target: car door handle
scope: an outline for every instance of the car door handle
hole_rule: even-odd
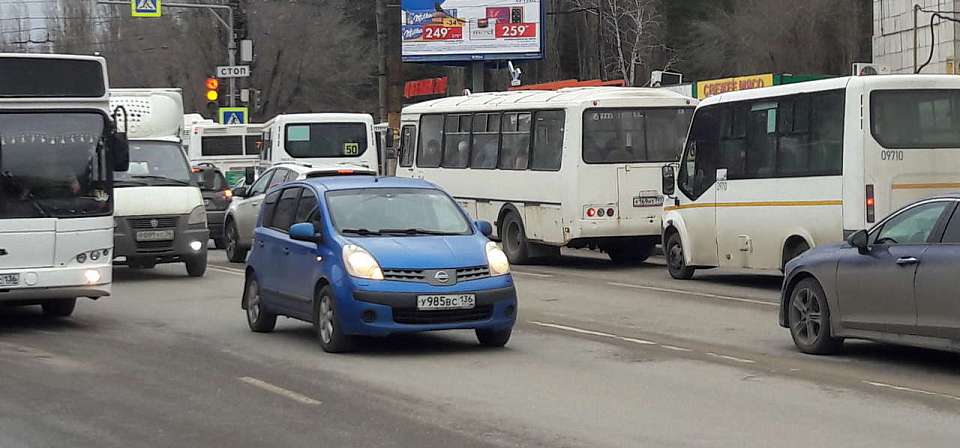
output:
[[[262,248],[263,246],[264,248],[264,242],[261,240],[257,240],[257,242],[258,246]]]
[[[289,255],[290,253],[290,249],[285,247],[284,249],[283,247],[283,254],[285,255]]]
[[[912,257],[902,257],[897,260],[897,264],[902,266],[918,264],[919,262],[918,258]]]

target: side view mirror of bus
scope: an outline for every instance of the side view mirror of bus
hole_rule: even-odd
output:
[[[868,240],[869,236],[868,232],[865,230],[860,230],[850,236],[847,241],[853,247],[857,248],[860,254],[867,254],[869,250]]]
[[[244,169],[245,185],[250,186],[255,182],[255,178],[256,172],[254,167],[247,167]]]
[[[117,172],[128,172],[130,162],[129,151],[129,142],[126,133],[116,132],[111,135],[110,142],[111,149],[113,156],[113,170]]]
[[[666,165],[662,167],[662,193],[667,196],[673,196],[675,193],[676,171],[674,165]]]

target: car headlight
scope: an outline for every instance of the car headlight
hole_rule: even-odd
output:
[[[194,208],[191,212],[188,219],[188,225],[196,225],[200,224],[207,225],[207,217],[205,207],[202,205]]]
[[[353,277],[372,280],[384,280],[383,273],[377,261],[371,254],[361,247],[354,245],[346,245],[343,249],[343,259],[345,267],[349,275]]]
[[[497,244],[493,242],[487,242],[485,249],[491,276],[498,276],[510,274],[510,265],[507,256]]]

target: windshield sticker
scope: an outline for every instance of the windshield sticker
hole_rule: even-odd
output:
[[[141,175],[148,175],[150,172],[149,167],[149,163],[145,162],[131,161],[129,167],[127,174],[132,176]]]
[[[357,143],[344,143],[344,155],[349,156],[355,156],[359,155],[360,149],[360,145]]]
[[[310,126],[287,126],[287,140],[290,142],[308,142],[311,140],[310,135]]]

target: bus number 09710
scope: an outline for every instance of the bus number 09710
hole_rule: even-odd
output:
[[[904,152],[897,150],[885,150],[881,152],[881,160],[886,161],[904,161]]]

